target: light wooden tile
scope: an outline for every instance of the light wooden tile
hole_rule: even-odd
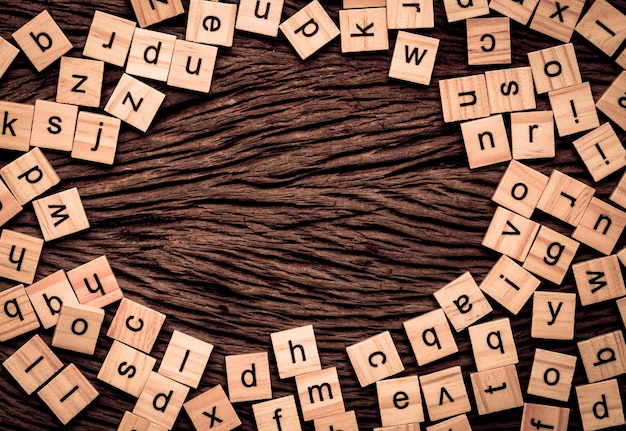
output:
[[[238,402],[268,400],[272,398],[272,388],[269,364],[268,352],[256,352],[247,354],[225,356],[225,364],[229,398],[232,403]]]
[[[116,153],[121,123],[121,120],[107,115],[81,111],[78,116],[71,155],[72,158],[108,165],[113,165]]]
[[[626,266],[626,246],[616,253],[616,255],[623,266]]]
[[[206,93],[210,91],[213,74],[218,51],[217,47],[181,40],[176,40],[171,64],[167,81],[167,85],[179,88]]]
[[[524,217],[531,218],[539,200],[548,182],[548,177],[540,172],[530,167],[515,160],[512,160],[502,177],[492,197],[492,201],[505,208],[515,212]]]
[[[530,23],[530,28],[534,30],[564,43],[570,42],[572,35],[585,4],[585,0],[540,0],[539,3]]]
[[[139,397],[156,363],[156,359],[148,355],[118,341],[114,341],[97,375],[97,379],[106,383],[134,397]]]
[[[95,307],[102,308],[115,302],[123,298],[123,293],[117,282],[114,274],[106,256],[101,256],[67,272],[67,276],[78,299],[79,303]]]
[[[23,207],[21,205],[2,181],[0,181],[0,226],[2,226],[8,222],[14,217],[22,211]]]
[[[474,358],[476,365],[477,371],[484,371],[509,365],[513,365],[519,362],[510,322],[509,318],[503,318],[484,323],[473,325],[468,328]]]
[[[559,45],[528,53],[528,59],[532,72],[537,94],[544,94],[552,91],[583,83],[582,80],[575,51],[573,44],[569,43],[567,44]]]
[[[417,374],[405,377],[383,380],[376,382],[376,388],[381,421],[382,427],[388,427],[407,424],[425,422],[424,409],[422,403],[420,383]]]
[[[409,423],[411,424],[406,424],[394,426],[384,427],[377,427],[372,430],[375,431],[419,431],[421,430],[420,423]]]
[[[516,67],[489,71],[485,72],[490,110],[492,114],[510,112],[531,110],[536,108],[536,104],[532,72],[530,67]]]
[[[560,285],[567,272],[578,249],[580,244],[576,241],[551,229],[546,226],[541,226],[527,257],[523,264],[523,268],[555,284]]]
[[[184,385],[155,372],[151,372],[137,401],[132,412],[136,415],[140,416],[158,425],[167,429],[172,429],[181,410],[190,389],[188,386]]]
[[[340,413],[345,412],[345,408],[340,384],[336,368],[333,367],[295,376],[295,381],[298,395],[299,403],[302,413],[303,420],[308,421]]]
[[[626,164],[626,151],[610,123],[604,123],[600,127],[573,141],[573,145],[581,158],[594,181],[598,182],[615,172],[622,169]]]
[[[230,431],[239,426],[241,422],[236,412],[220,384],[185,402],[183,406],[194,426],[196,430]]]
[[[517,214],[502,207],[498,207],[495,212],[487,231],[482,241],[482,245],[495,251],[510,257],[514,260],[521,261],[525,260],[534,241],[540,226],[538,223]]]
[[[574,276],[580,301],[583,306],[595,304],[609,300],[616,299],[626,295],[626,287],[622,275],[619,261],[616,255],[611,255],[604,257],[596,258],[577,263],[572,266]]]
[[[345,412],[328,416],[314,420],[314,427],[315,431],[328,431],[332,430],[351,431],[359,431],[357,420],[355,412],[352,410]]]
[[[489,4],[490,9],[495,11],[514,20],[523,25],[527,25],[538,4],[539,0],[522,1],[522,2],[507,0],[491,0]]]
[[[468,64],[472,66],[485,65],[503,65],[511,63],[511,40],[510,19],[507,17],[490,17],[486,18],[475,18],[467,19],[466,24]]]
[[[488,1],[486,0],[444,0],[443,3],[448,23],[466,20],[487,15],[490,13]]]
[[[152,79],[163,82],[167,81],[175,45],[176,36],[161,32],[139,28],[135,28],[126,66],[126,73],[132,75]]]
[[[523,399],[518,376],[517,371],[514,365],[508,366],[470,374],[471,383],[476,401],[477,409],[479,415],[484,415],[507,410],[523,406]]]
[[[151,422],[147,419],[143,418],[132,413],[133,412],[126,411],[116,431],[167,431],[167,429]]]
[[[577,357],[553,351],[537,348],[535,353],[528,386],[528,394],[559,401],[567,402],[570,396],[571,388],[575,372]]]
[[[33,201],[33,206],[45,241],[51,241],[80,232],[89,228],[90,224],[86,214],[77,188],[72,188],[67,190],[44,197]]]
[[[399,355],[389,331],[386,331],[347,347],[346,351],[360,385],[364,387],[383,379],[398,374],[404,370],[404,366]]]
[[[104,309],[89,306],[65,304],[62,308],[54,333],[52,341],[52,346],[89,355],[93,355],[95,351],[105,314]]]
[[[389,77],[423,85],[430,85],[440,43],[439,39],[403,31],[399,31],[397,35],[390,67],[389,72]]]
[[[21,284],[0,292],[0,304],[2,304],[2,313],[0,313],[0,342],[4,342],[34,330],[39,329],[40,325],[35,312],[30,302],[23,285]]]
[[[583,430],[587,431],[604,429],[616,426],[622,426],[626,423],[624,415],[619,385],[616,379],[607,380],[607,381],[577,386],[576,391],[580,415],[582,420]]]
[[[625,328],[626,326],[626,298],[621,298],[616,301],[616,306],[617,304],[619,314],[621,318],[622,324]]]
[[[47,191],[59,183],[60,179],[52,166],[42,151],[38,148],[34,148],[0,169],[0,175],[11,192],[21,205],[25,205],[38,196]]]
[[[436,309],[404,322],[403,325],[408,338],[417,361],[418,365],[422,366],[458,352],[458,348],[445,314],[442,309]]]
[[[374,51],[385,51],[389,49],[389,41],[387,25],[387,15],[386,8],[365,8],[363,9],[351,9],[339,11],[341,53],[369,52]]]
[[[471,411],[472,407],[468,396],[461,369],[458,365],[442,370],[420,376],[419,379],[430,422],[448,418]]]
[[[435,299],[439,305],[443,310],[455,331],[459,332],[471,325],[492,312],[492,308],[473,278],[470,272],[466,272],[443,287],[434,292]]]
[[[191,0],[190,5],[185,36],[185,40],[218,46],[229,47],[233,45],[234,32],[237,14],[237,4],[224,3],[204,0]]]
[[[427,426],[425,431],[472,431],[467,415],[463,414],[446,420],[433,425]]]
[[[34,110],[34,105],[23,104],[5,101],[0,101],[0,118],[2,122],[2,129],[0,135],[0,148],[25,152],[29,150]]]
[[[145,27],[164,21],[184,13],[184,9],[181,0],[153,1],[155,0],[130,0],[132,7],[140,26]]]
[[[158,370],[159,373],[176,381],[193,388],[197,388],[203,375],[214,346],[209,343],[176,330],[174,330]]]
[[[266,0],[262,2],[259,0],[240,0],[235,26],[236,30],[244,31],[271,37],[277,37],[285,0]]]
[[[597,128],[600,124],[590,84],[587,82],[562,89],[552,91],[548,93],[550,103],[553,113],[558,134],[562,137],[569,136],[573,134]]]
[[[626,173],[622,175],[620,180],[614,189],[609,198],[610,200],[623,208],[626,208]]]
[[[624,69],[626,69],[626,49],[624,49],[615,59],[616,64]]]
[[[531,337],[535,338],[557,340],[574,340],[576,304],[576,294],[574,293],[543,291],[536,291],[533,295],[533,306],[531,326]]]
[[[576,31],[588,41],[607,55],[612,56],[626,39],[626,15],[605,0],[595,0],[583,16],[576,26]]]
[[[606,255],[612,253],[626,225],[626,213],[601,200],[594,197],[588,206],[580,222],[572,234],[573,238]]]
[[[577,226],[582,218],[595,193],[595,189],[580,181],[572,177],[557,170],[553,170],[550,175],[547,185],[537,205],[538,209],[572,226]]]
[[[511,128],[511,142],[513,158],[519,160],[527,159],[550,158],[554,158],[556,153],[555,130],[553,111],[529,111],[527,112],[518,112],[510,114]]]
[[[73,105],[42,100],[36,100],[35,105],[30,141],[30,146],[70,152],[72,148],[78,113],[78,107]]]
[[[100,106],[104,74],[104,62],[97,60],[69,57],[61,57],[56,97],[57,102],[97,108]]]
[[[120,67],[124,67],[127,58],[135,28],[138,25],[133,21],[97,10],[96,9],[83,50],[84,56],[105,62]]]
[[[593,383],[619,376],[626,373],[626,347],[623,332],[618,330],[590,338],[577,343],[581,361],[584,367],[588,381]]]
[[[444,122],[454,122],[474,119],[488,117],[490,114],[486,83],[484,74],[478,74],[469,76],[439,80],[439,86]]]
[[[549,429],[555,431],[568,431],[568,425],[569,421],[570,409],[568,408],[545,405],[541,405],[532,403],[525,403],[524,406],[520,431],[531,431],[539,429]]]
[[[78,305],[78,301],[64,270],[59,270],[54,273],[40,280],[26,288],[26,292],[39,319],[43,328],[48,329],[55,326],[57,324],[61,310],[64,304],[73,305]]]
[[[251,405],[256,424],[257,431],[275,431],[280,430],[301,431],[300,419],[294,396],[290,395]]]
[[[511,160],[511,151],[503,117],[501,114],[465,122],[461,123],[461,128],[465,149],[469,164],[470,169],[474,169],[508,161]]]
[[[626,71],[623,71],[606,90],[598,101],[596,107],[623,130],[626,130]]]
[[[43,247],[43,240],[36,237],[7,229],[4,229],[0,235],[0,276],[4,278],[22,283],[31,284],[34,280]]]
[[[408,2],[403,0],[387,0],[386,3],[387,17],[387,24],[389,29],[429,29],[434,28],[434,0]]]
[[[386,7],[386,0],[343,0],[342,5],[343,9],[357,9],[369,7]]]
[[[317,347],[313,326],[308,325],[301,327],[288,329],[271,334],[271,341],[280,378],[282,379],[314,371],[321,370],[321,364]]]
[[[0,79],[4,75],[11,65],[19,53],[19,49],[14,46],[4,38],[0,37]]]
[[[107,332],[107,336],[148,354],[150,353],[166,318],[166,315],[155,310],[130,300],[123,297]]]

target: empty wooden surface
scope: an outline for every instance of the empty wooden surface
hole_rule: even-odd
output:
[[[461,352],[434,364],[418,368],[402,326],[403,321],[436,308],[432,292],[469,270],[480,283],[499,256],[480,245],[496,206],[490,200],[506,165],[469,170],[458,125],[443,123],[437,81],[497,68],[468,68],[464,22],[447,24],[441,0],[435,0],[435,29],[419,32],[442,40],[431,87],[417,86],[387,78],[392,51],[342,56],[338,39],[307,61],[301,61],[284,37],[266,38],[236,31],[233,48],[220,48],[210,95],[181,91],[147,80],[167,96],[151,128],[144,134],[123,124],[115,165],[108,168],[71,159],[67,153],[45,151],[62,180],[55,192],[78,186],[91,227],[87,232],[45,244],[36,280],[61,269],[71,269],[105,253],[126,296],[168,315],[152,353],[159,363],[173,330],[179,330],[216,346],[195,396],[217,384],[225,385],[224,358],[228,355],[270,350],[274,398],[296,393],[293,379],[279,380],[271,352],[270,332],[314,324],[323,367],[337,367],[347,409],[355,409],[362,430],[380,426],[375,387],[360,388],[345,352],[346,346],[390,329],[406,369],[404,375],[423,374],[460,364],[469,390],[469,373],[475,370],[467,330],[456,337]],[[5,38],[45,8],[49,10],[75,46],[69,55],[80,56],[95,9],[135,20],[129,0],[34,0],[26,2],[5,2],[0,9],[0,36]],[[100,392],[100,398],[69,425],[69,430],[115,430],[125,410],[132,410],[135,400],[95,379],[111,343],[103,329],[94,357],[57,350],[64,364],[75,363]],[[4,369],[0,369],[0,422],[3,429],[50,430],[62,427],[36,396],[26,396]],[[0,100],[33,104],[38,99],[55,99],[59,63],[38,74],[22,53],[0,81]],[[577,355],[576,342],[544,342],[530,338],[530,302],[514,317],[493,302],[495,312],[486,320],[510,316],[518,351],[520,380],[526,401],[543,401],[525,394],[535,348],[541,347]],[[596,101],[621,70],[608,58],[577,35],[573,37],[584,81],[589,81]],[[604,304],[578,308],[575,340],[623,328],[613,300]],[[558,140],[557,158],[527,163],[547,175],[554,168],[594,185],[568,138]],[[513,23],[513,66],[526,66],[528,52],[560,43]],[[479,417],[470,391],[473,430],[517,429],[522,409]],[[6,227],[41,236],[31,204]],[[107,65],[100,109],[104,106],[123,70]],[[183,38],[186,20],[184,15],[151,27]],[[255,429],[250,402],[236,405],[245,430]],[[597,183],[597,196],[606,200],[618,181],[619,174]],[[26,335],[0,345],[0,361],[5,359],[30,337]],[[544,281],[539,289],[576,292],[571,271],[559,287]],[[534,219],[569,235],[572,229],[537,212]],[[581,429],[573,391],[569,401],[571,429]],[[305,5],[305,1],[286,0],[283,21]],[[181,411],[174,429],[193,430],[190,419]],[[337,24],[339,1],[323,2]],[[575,263],[599,255],[583,246]],[[584,370],[578,366],[573,384],[587,383]],[[2,150],[0,156],[3,166],[19,154]],[[117,305],[107,308],[103,328],[108,328]],[[546,95],[537,98],[539,109],[550,109]],[[611,2],[626,13],[626,3],[622,0]],[[49,344],[52,331],[39,331]],[[1,280],[3,290],[16,283]],[[626,135],[616,127],[623,144]],[[626,380],[619,378],[623,395]],[[393,47],[395,30],[388,36]]]

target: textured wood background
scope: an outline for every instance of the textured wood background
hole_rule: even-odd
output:
[[[174,328],[216,345],[199,390],[191,390],[190,397],[225,381],[224,356],[271,349],[269,333],[307,324],[314,324],[323,367],[337,366],[347,409],[354,409],[363,430],[380,425],[374,386],[359,388],[344,347],[390,329],[406,368],[405,375],[426,373],[461,364],[469,389],[469,373],[475,369],[466,331],[457,336],[460,353],[430,366],[417,367],[401,322],[437,307],[431,293],[469,269],[480,283],[499,256],[480,245],[496,205],[489,200],[506,166],[501,165],[469,171],[458,124],[443,124],[437,81],[490,69],[467,67],[464,23],[447,24],[441,0],[436,0],[436,29],[421,32],[442,40],[432,86],[424,87],[387,79],[392,51],[342,56],[337,39],[309,61],[300,61],[283,36],[273,39],[237,32],[231,49],[220,49],[211,94],[199,95],[149,83],[168,95],[151,128],[144,134],[123,125],[115,166],[104,167],[73,160],[67,154],[45,151],[63,181],[56,191],[78,186],[92,227],[88,232],[45,245],[37,280],[61,268],[70,269],[106,253],[126,296],[167,314],[166,322],[152,354],[160,360]],[[4,2],[0,10],[0,35],[5,38],[45,8],[49,10],[75,46],[69,55],[80,56],[95,9],[134,19],[128,0],[33,0],[26,2]],[[70,424],[70,430],[115,430],[125,410],[133,410],[134,399],[97,381],[95,377],[111,342],[103,333],[94,357],[57,351],[64,363],[75,362],[101,393],[96,402]],[[0,368],[0,422],[3,429],[49,430],[61,427],[37,396],[27,397],[4,370]],[[0,82],[0,100],[29,103],[55,97],[59,63],[38,74],[22,54]],[[512,320],[520,361],[520,379],[525,392],[535,347],[545,347],[576,355],[574,342],[542,342],[529,338],[531,309],[529,303]],[[590,81],[596,101],[620,70],[607,58],[575,34],[574,39],[583,79]],[[622,328],[614,302],[578,309],[576,340]],[[592,185],[592,181],[569,141],[559,139],[556,159],[528,163],[547,175],[555,167]],[[527,65],[527,52],[559,44],[513,22],[513,66]],[[481,417],[473,411],[469,418],[475,430],[518,428],[522,409]],[[7,227],[40,236],[31,205]],[[271,359],[274,397],[296,393],[293,379],[280,380]],[[102,108],[123,71],[107,65]],[[184,37],[184,15],[152,28]],[[236,405],[245,430],[255,430],[250,403]],[[25,335],[0,346],[0,360],[4,360],[30,337]],[[597,196],[606,199],[620,177],[616,174],[597,185]],[[543,282],[540,290],[576,291],[571,272],[560,287]],[[307,4],[305,0],[286,0],[283,20]],[[538,213],[534,219],[569,235],[571,229]],[[581,429],[574,393],[571,393],[571,429]],[[191,422],[182,411],[174,429],[192,430]],[[323,2],[336,23],[340,2]],[[583,246],[575,262],[599,256]],[[573,383],[587,383],[581,365]],[[2,165],[19,154],[1,151]],[[496,303],[491,318],[508,315]],[[107,308],[105,326],[111,322],[116,306]],[[550,109],[546,97],[538,97],[538,108]],[[611,2],[625,12],[625,1]],[[0,287],[7,288],[15,283],[2,281]],[[51,333],[41,334],[49,342]]]

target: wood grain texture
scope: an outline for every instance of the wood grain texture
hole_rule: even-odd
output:
[[[406,369],[404,375],[429,373],[455,365],[461,365],[467,386],[474,367],[467,331],[456,336],[460,353],[427,366],[418,367],[401,323],[436,307],[432,293],[469,269],[479,283],[499,257],[480,245],[496,206],[489,200],[506,166],[500,165],[469,171],[458,124],[443,124],[437,81],[493,69],[467,67],[464,23],[447,24],[441,0],[435,2],[435,29],[422,33],[441,39],[439,56],[429,88],[387,79],[392,52],[341,55],[338,39],[307,61],[300,61],[283,36],[268,38],[236,32],[232,49],[220,49],[210,95],[200,95],[149,82],[167,96],[149,131],[144,134],[122,125],[115,165],[108,168],[71,159],[67,153],[45,151],[62,180],[53,192],[78,187],[91,225],[89,231],[45,245],[36,279],[107,254],[125,296],[168,315],[152,353],[160,361],[174,329],[211,342],[215,347],[199,389],[190,391],[190,398],[218,384],[226,385],[223,356],[270,350],[270,332],[311,324],[315,327],[323,367],[337,367],[347,409],[355,409],[362,430],[381,425],[374,386],[360,389],[344,347],[390,329]],[[95,9],[135,20],[128,0],[34,0],[5,3],[0,9],[0,36],[6,38],[43,9],[48,9],[75,46],[69,55],[80,56]],[[132,410],[135,400],[95,379],[111,342],[103,331],[94,357],[57,351],[64,364],[74,362],[101,394],[94,404],[72,422],[69,430],[115,430],[125,410]],[[25,395],[4,369],[0,369],[0,422],[4,429],[50,430],[62,428],[38,398]],[[54,100],[59,63],[38,74],[22,53],[0,82],[0,100],[33,104],[38,99]],[[525,393],[536,346],[577,355],[575,343],[531,340],[529,303],[511,321],[520,360],[520,382]],[[620,71],[609,59],[578,36],[573,36],[583,79],[589,81],[596,101]],[[614,301],[577,310],[576,340],[623,328]],[[559,139],[556,159],[528,163],[546,175],[554,168],[593,184],[569,139]],[[527,66],[526,53],[558,43],[513,22],[513,66]],[[516,429],[521,418],[521,409],[480,417],[474,409],[469,418],[474,430]],[[40,235],[31,205],[7,226],[27,234]],[[274,398],[297,393],[293,379],[280,380],[270,351]],[[123,70],[106,65],[101,109],[109,98]],[[180,16],[151,28],[184,37],[186,17]],[[597,196],[606,201],[620,177],[614,174],[597,185]],[[255,429],[250,402],[236,405],[245,430]],[[24,336],[0,345],[0,360],[4,360],[29,338]],[[561,287],[543,283],[539,290],[577,291],[570,271]],[[539,213],[534,219],[568,235],[571,229]],[[305,0],[286,0],[283,21],[305,5]],[[571,429],[581,429],[573,393],[569,401]],[[193,430],[190,419],[181,411],[175,430]],[[338,23],[339,1],[323,2],[333,20]],[[599,255],[582,246],[575,263]],[[0,159],[3,166],[19,154],[2,150]],[[579,366],[573,384],[587,383],[584,371]],[[107,308],[104,327],[109,328],[115,306]],[[537,97],[538,109],[549,109],[547,97]],[[495,303],[492,319],[508,315]],[[626,13],[626,1],[611,2]],[[49,345],[52,332],[40,332]],[[1,281],[2,290],[15,283]],[[624,395],[626,380],[618,379]],[[526,401],[543,401],[525,394]],[[626,135],[617,131],[623,144]],[[390,32],[392,47],[396,32]]]

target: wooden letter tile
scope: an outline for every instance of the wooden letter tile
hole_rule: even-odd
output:
[[[355,412],[353,410],[316,419],[314,421],[314,425],[315,431],[332,431],[336,430],[347,431],[359,431],[358,425]]]
[[[608,56],[612,56],[626,39],[626,15],[605,0],[596,0],[578,23],[576,26],[576,31]]]
[[[381,420],[383,427],[387,427],[407,424],[424,422],[424,413],[419,382],[417,375],[377,381],[376,387]]]
[[[536,238],[522,266],[533,273],[555,284],[560,285],[568,270],[580,244],[576,241],[545,226],[541,226]]]
[[[345,412],[345,408],[339,380],[336,368],[328,368],[309,373],[297,375],[295,379],[299,401],[304,421],[308,421],[339,413]]]
[[[108,165],[112,165],[114,161],[117,147],[121,121],[117,118],[106,115],[82,111],[79,112],[71,155],[72,158],[94,162]]]
[[[461,370],[460,366],[455,366],[449,368],[425,375],[420,376],[419,380],[422,390],[428,414],[430,421],[435,421],[447,418],[471,411],[471,406]]]
[[[440,80],[439,87],[443,113],[444,122],[454,122],[486,117],[490,116],[489,104],[485,76],[484,74]]]
[[[59,77],[56,98],[57,102],[96,108],[100,106],[104,74],[104,62],[96,60],[68,57],[62,57],[60,63]]]
[[[545,405],[534,404],[530,403],[525,403],[524,406],[520,431],[533,431],[539,429],[549,429],[555,431],[568,431],[569,416],[570,412],[569,408],[563,408]]]
[[[172,63],[167,81],[167,85],[205,93],[209,92],[213,78],[213,71],[217,57],[217,47],[177,39],[174,48],[174,54],[172,58]]]
[[[14,196],[21,205],[25,205],[33,199],[51,188],[61,181],[50,163],[43,153],[39,148],[35,148],[11,162],[0,169],[0,175]]]
[[[0,79],[4,75],[19,53],[19,49],[15,47],[9,42],[5,38],[0,37]]]
[[[430,85],[439,45],[439,39],[411,33],[404,31],[399,31],[397,36],[389,71],[389,77],[423,85]]]
[[[167,81],[169,71],[175,46],[176,36],[173,35],[140,28],[136,28],[133,36],[125,72],[131,75],[157,80],[163,82]]]
[[[430,426],[426,427],[426,431],[472,431],[467,415],[463,414],[446,420]]]
[[[626,346],[622,331],[618,330],[591,338],[577,343],[581,359],[589,382],[594,383],[603,380],[609,379],[626,373]]]
[[[626,166],[626,151],[622,145],[620,140],[610,123],[606,123],[573,142],[575,148],[596,183]]]
[[[562,353],[541,349],[536,349],[527,392],[528,394],[559,401],[567,402],[570,396],[571,388],[576,366],[577,357],[572,355],[567,355]]]
[[[131,4],[140,26],[145,27],[155,24],[184,13],[184,9],[181,0],[156,1],[150,0],[130,0]]]
[[[28,395],[30,395],[43,385],[64,366],[59,359],[39,336],[35,335],[7,359],[2,363],[6,369]]]
[[[582,11],[585,1],[583,0],[540,0],[534,15],[530,24],[530,28],[564,43],[569,43],[575,27]]]
[[[575,317],[576,309],[576,293],[541,291],[536,291],[533,296],[533,306],[531,328],[531,337],[541,339],[564,340],[573,340],[574,336]]]
[[[26,292],[41,323],[44,329],[49,329],[57,324],[61,310],[64,304],[73,305],[78,305],[78,301],[71,286],[64,270],[59,270],[54,273],[40,280],[26,288]]]
[[[514,365],[470,374],[471,381],[479,415],[484,415],[497,412],[523,406],[523,399],[517,372]]]
[[[366,8],[362,9],[339,10],[339,16],[341,36],[341,49],[342,53],[364,52],[375,51],[385,51],[389,49],[389,42],[387,26],[387,14],[385,8]]]
[[[166,318],[165,314],[149,308],[126,298],[122,298],[116,313],[107,332],[107,336],[116,340],[120,341],[145,353],[149,354],[160,332],[162,326]]]
[[[539,230],[540,225],[533,221],[517,214],[502,207],[498,207],[495,212],[489,227],[482,242],[482,245],[495,251],[508,256],[518,261],[524,261]]]
[[[390,333],[387,331],[347,347],[346,351],[353,368],[362,387],[399,373],[404,370],[404,366],[401,360]]]
[[[0,226],[2,226],[12,219],[15,216],[21,212],[23,208],[10,191],[2,181],[0,181]]]
[[[511,152],[502,114],[499,114],[488,117],[461,123],[461,129],[470,169],[474,169],[499,163],[511,160]]]
[[[33,122],[31,133],[30,146],[70,152],[72,148],[78,113],[78,106],[42,100],[37,100],[35,103]]]
[[[579,410],[582,421],[584,431],[598,430],[626,424],[621,397],[619,385],[616,379],[613,379],[602,382],[578,386],[577,385],[576,390]]]
[[[25,152],[29,150],[34,110],[34,106],[25,104],[4,101],[0,101],[0,120],[3,126],[0,135],[0,148]]]
[[[32,203],[45,241],[51,241],[88,229],[90,226],[77,187],[36,200]]]
[[[626,295],[626,289],[620,267],[619,261],[616,255],[597,258],[578,263],[572,266],[572,270],[575,278],[578,293],[582,305],[585,306],[598,303],[609,300],[615,299]]]
[[[118,389],[135,397],[139,397],[143,389],[145,384],[154,368],[157,359],[150,357],[150,356],[120,342],[114,341],[103,363],[97,376],[98,379]]]
[[[35,237],[6,229],[4,229],[0,235],[0,276],[17,282],[31,284],[34,280],[43,246],[43,240]]]
[[[153,423],[146,419],[136,415],[131,412],[126,411],[116,431],[167,431],[167,429]]]
[[[256,401],[272,399],[272,389],[270,373],[268,352],[258,352],[248,354],[225,356],[225,365],[227,377],[229,399],[232,402]]]
[[[537,171],[519,162],[512,160],[501,179],[492,199],[496,203],[527,218],[531,218],[539,200],[548,182],[548,177]]]
[[[132,412],[133,413],[167,429],[172,428],[182,408],[189,391],[189,387],[175,381],[155,372],[151,372],[149,377],[138,399]]]
[[[572,234],[573,238],[587,245],[604,254],[610,254],[613,250],[623,231],[626,224],[626,213],[601,200],[594,197],[588,206],[580,222]]]
[[[577,226],[582,218],[595,193],[595,189],[557,170],[553,170],[549,178],[548,183],[537,205],[538,209],[572,226]]]
[[[46,9],[39,14],[11,35],[15,41],[31,62],[38,72],[42,71],[57,60],[71,49],[72,45]]]
[[[523,25],[527,25],[539,1],[540,0],[529,0],[520,2],[515,0],[492,0],[489,4],[490,9],[498,12],[518,22]]]
[[[489,14],[489,6],[487,0],[444,0],[443,2],[448,23],[460,21],[482,16]]]
[[[224,391],[221,385],[217,385],[192,399],[186,402],[183,406],[194,426],[196,430],[210,429],[216,431],[229,431],[241,425],[241,421]]]
[[[258,34],[270,37],[277,37],[284,4],[284,0],[240,0],[235,26],[237,30]]]
[[[615,61],[617,64],[618,65],[624,69],[626,69],[626,49],[624,49],[617,57],[615,60]]]
[[[279,431],[283,430],[296,431],[301,431],[301,426],[294,395],[290,395],[279,398],[251,405],[252,407],[257,429],[259,431]]]
[[[552,110],[554,114],[555,122],[559,136],[563,137],[596,128],[600,125],[598,116],[589,82],[584,83],[561,89],[552,91],[548,93]]]
[[[106,256],[101,256],[93,260],[67,272],[67,276],[78,299],[79,303],[95,307],[102,308],[115,302],[123,298],[123,293],[119,286]]]
[[[104,318],[105,313],[103,309],[84,305],[75,305],[65,304],[62,309],[55,329],[52,341],[52,346],[90,355],[94,354],[100,331]]]
[[[488,18],[474,18],[466,20],[468,57],[468,64],[472,66],[483,65],[502,65],[511,63],[511,43],[510,20],[508,17],[492,17]]]
[[[412,423],[408,424],[404,424],[395,426],[383,427],[378,427],[373,429],[373,431],[419,431],[421,430],[420,423]]]
[[[0,292],[0,303],[2,306],[0,316],[0,342],[4,342],[31,331],[39,329],[40,325],[35,312],[29,300],[23,285],[18,285]]]
[[[596,107],[622,129],[626,131],[626,71],[624,71],[615,79],[609,88],[604,93],[598,101]]]
[[[120,67],[125,65],[133,35],[137,24],[129,20],[97,10],[96,9],[84,47],[83,52],[84,56],[105,62]]]
[[[371,7],[385,7],[386,3],[385,0],[343,0],[342,5],[344,9],[357,9]]]
[[[510,116],[511,122],[511,141],[513,158],[519,160],[525,159],[554,158],[556,153],[554,117],[552,111],[531,111],[527,112],[512,113]]]
[[[465,273],[433,293],[437,302],[444,312],[456,332],[460,332],[480,319],[492,312],[492,308],[473,278],[470,272]]]
[[[484,323],[470,326],[468,330],[472,347],[473,354],[476,365],[477,371],[483,371],[515,364],[519,362],[509,318],[504,318]]]
[[[571,43],[568,43],[528,53],[528,59],[532,72],[537,94],[544,94],[556,90],[582,83],[582,78],[580,72],[574,47]]]
[[[530,67],[519,67],[489,71],[485,72],[490,110],[492,114],[510,112],[531,110],[536,108],[536,104],[532,74]]]
[[[407,2],[403,0],[388,0],[386,3],[387,24],[389,29],[411,29],[434,28],[434,4],[433,0],[428,0],[416,2]]]
[[[197,388],[204,372],[214,346],[206,342],[178,331],[174,330],[171,338],[162,360],[158,371],[160,374],[193,388]]]
[[[321,370],[321,364],[318,352],[313,326],[306,326],[285,330],[271,334],[271,340],[280,378],[282,379],[315,371]]]
[[[190,41],[213,45],[228,47],[232,46],[233,42],[237,10],[237,6],[233,4],[202,0],[191,0],[187,24],[185,39]]]
[[[404,328],[417,361],[418,365],[422,366],[458,352],[458,348],[445,314],[442,309],[436,309],[404,322]]]

